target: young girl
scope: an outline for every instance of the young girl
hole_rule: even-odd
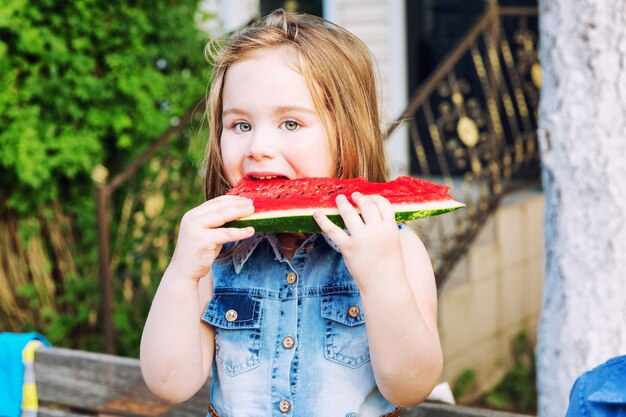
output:
[[[353,194],[358,210],[341,194],[335,201],[348,230],[341,230],[320,213],[314,215],[323,233],[309,235],[255,234],[253,229],[223,228],[225,223],[254,213],[252,201],[223,194],[241,179],[320,177],[352,178],[362,176],[374,181],[385,181],[385,168],[374,73],[368,50],[356,37],[336,25],[312,16],[289,14],[279,10],[253,24],[231,39],[216,57],[209,98],[210,145],[207,155],[206,202],[183,215],[175,252],[160,284],[148,316],[141,343],[141,364],[146,384],[157,395],[170,402],[181,402],[200,390],[212,370],[210,416],[313,416],[334,417],[400,415],[397,407],[417,404],[429,394],[440,376],[442,357],[436,322],[436,291],[431,265],[422,242],[410,230],[396,224],[390,203],[381,196]]]

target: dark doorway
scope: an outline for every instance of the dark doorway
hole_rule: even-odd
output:
[[[456,44],[477,19],[483,14],[488,6],[488,0],[406,0],[406,17],[409,82],[410,96]],[[537,0],[502,0],[497,3],[501,6],[537,6]]]
[[[280,0],[261,0],[261,15],[265,15],[278,8],[282,8],[288,11],[297,12],[301,12],[323,17],[323,9],[322,0],[286,0],[288,1]]]
[[[407,0],[405,4],[406,10],[408,77],[409,98],[413,96],[426,79],[463,37],[466,33],[490,7],[488,0]],[[450,155],[452,143],[447,140],[456,135],[456,121],[451,119],[445,124],[447,133],[442,135],[439,147],[445,149],[446,157],[442,156],[443,152],[440,148],[439,155],[435,150],[436,146],[430,139],[429,125],[423,114],[421,118],[416,114],[414,118],[418,136],[423,138],[423,149],[431,175],[444,175],[442,165],[447,165],[448,173],[455,176],[462,175],[471,169],[471,164],[455,163]],[[476,76],[476,67],[468,53],[459,60],[454,68],[455,77],[464,83],[464,90],[470,92],[477,108],[487,109],[487,99],[482,92],[480,81]],[[433,119],[442,122],[440,105],[447,106],[451,98],[435,95],[429,101],[434,113]],[[512,44],[513,36],[518,27],[518,19],[501,19],[503,31]],[[537,0],[503,0],[497,3],[502,7],[513,6],[537,7]],[[409,150],[411,174],[418,175],[424,174],[418,163],[417,157],[412,143]],[[503,128],[506,141],[510,143],[516,135],[508,129],[505,122]],[[527,22],[530,29],[536,32],[536,17]],[[445,164],[440,161],[442,157],[447,159]],[[484,50],[484,42],[478,48]]]

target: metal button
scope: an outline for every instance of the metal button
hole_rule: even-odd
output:
[[[291,405],[290,402],[284,399],[280,402],[279,407],[280,411],[284,413],[286,413],[291,409]]]
[[[358,306],[354,305],[348,308],[348,315],[353,318],[354,318],[358,317],[360,313],[360,309]]]
[[[288,336],[283,339],[282,343],[284,347],[284,348],[289,349],[293,348],[294,344],[295,346],[295,341],[293,337],[289,336]]]
[[[293,284],[296,282],[297,278],[297,277],[296,273],[292,271],[293,272],[289,272],[286,276],[286,280],[288,284]]]
[[[238,313],[234,310],[230,309],[232,310],[228,310],[225,314],[225,317],[227,321],[232,322],[236,320],[238,316]]]
[[[306,253],[310,253],[314,248],[314,244],[313,243],[309,243],[306,247],[305,249]]]

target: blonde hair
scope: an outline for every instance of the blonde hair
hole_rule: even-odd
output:
[[[366,46],[350,32],[324,19],[310,15],[287,13],[280,9],[255,22],[230,38],[223,48],[216,47],[215,43],[208,43],[206,50],[207,59],[214,64],[210,91],[207,97],[209,140],[205,157],[206,163],[205,192],[207,200],[225,193],[230,187],[226,178],[220,150],[220,139],[222,131],[222,96],[225,74],[229,67],[258,49],[286,47],[296,52],[300,72],[305,79],[312,96],[317,111],[325,126],[336,168],[335,177],[344,179],[362,176],[371,181],[386,181],[386,173],[384,152],[378,104],[378,98],[372,58]]]

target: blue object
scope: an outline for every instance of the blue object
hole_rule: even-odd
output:
[[[50,344],[43,335],[35,332],[18,334],[18,333],[1,332],[0,335],[0,417],[19,417],[21,413],[24,366],[22,358],[22,351],[27,344],[33,340],[39,340],[46,346],[50,347]]]
[[[273,234],[258,234],[231,247],[231,256],[218,259],[213,263],[213,296],[202,317],[203,321],[213,326],[215,333],[215,359],[213,363],[213,377],[210,395],[211,405],[220,416],[249,415],[278,416],[285,414],[319,417],[380,416],[394,411],[396,406],[383,397],[375,382],[359,288],[347,268],[339,249],[326,234],[309,235],[289,259],[282,251],[278,237]]]
[[[566,417],[626,417],[626,356],[621,356],[609,360],[603,364],[581,375],[576,381],[570,393],[570,402]]]

